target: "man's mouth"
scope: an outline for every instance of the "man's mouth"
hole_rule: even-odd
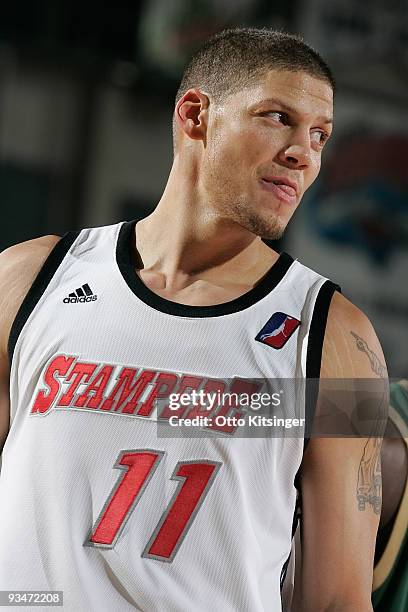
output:
[[[262,185],[266,190],[275,194],[280,200],[291,204],[295,203],[297,197],[297,193],[298,189],[296,184],[291,181],[281,178],[269,177],[265,177],[261,179]]]

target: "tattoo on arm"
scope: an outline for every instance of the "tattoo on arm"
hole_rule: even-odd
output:
[[[355,332],[351,331],[351,333],[356,340],[356,344],[358,349],[362,352],[366,353],[369,359],[372,371],[376,374],[383,378],[387,375],[385,366],[381,364],[380,360],[376,354],[369,348],[367,342],[360,337]]]
[[[366,508],[366,504],[371,505],[375,514],[380,514],[381,510],[382,498],[381,456],[381,450],[382,438],[370,438],[366,443],[364,449],[363,456],[361,460],[358,472],[357,493],[358,509],[363,512]]]
[[[382,436],[385,427],[388,414],[388,394],[384,388],[384,393],[381,399],[371,433],[371,437],[366,442],[358,473],[357,492],[358,509],[363,512],[366,508],[366,505],[371,506],[375,514],[380,514],[381,510],[382,490],[381,465],[381,454]],[[351,330],[350,332],[356,341],[357,349],[366,354],[369,360],[372,371],[383,379],[387,379],[387,370],[378,357],[368,346],[367,342]]]

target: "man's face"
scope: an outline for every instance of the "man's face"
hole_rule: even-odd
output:
[[[333,95],[331,84],[302,72],[276,71],[268,71],[258,85],[229,96],[225,102],[211,110],[208,118],[207,140],[200,177],[202,186],[210,201],[214,202],[219,213],[237,222],[250,231],[262,237],[275,239],[280,237],[304,194],[319,174],[323,146],[332,129]]]

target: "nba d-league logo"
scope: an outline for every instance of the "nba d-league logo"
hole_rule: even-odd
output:
[[[299,326],[301,321],[283,312],[275,312],[270,318],[257,335],[254,339],[275,349],[280,349],[283,347]]]

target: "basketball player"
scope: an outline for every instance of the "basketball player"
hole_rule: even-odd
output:
[[[298,37],[265,29],[227,29],[211,39],[195,54],[183,74],[174,109],[174,160],[165,190],[154,212],[139,222],[127,222],[32,240],[9,249],[1,255],[1,415],[4,444],[0,491],[0,590],[63,590],[66,611],[280,611],[285,604],[280,593],[291,550],[295,512],[301,507],[303,560],[296,611],[369,612],[375,542],[381,503],[381,481],[378,469],[381,437],[335,437],[285,436],[241,437],[233,424],[219,425],[219,417],[242,416],[239,406],[218,404],[210,410],[188,402],[171,411],[168,398],[173,394],[241,389],[266,379],[387,379],[384,356],[368,317],[340,293],[339,286],[287,255],[273,250],[269,241],[280,237],[306,191],[319,175],[323,149],[332,129],[334,81],[325,61]],[[195,417],[205,414],[212,418],[207,436],[159,435],[158,423]],[[301,394],[294,404],[306,417],[311,406]]]

